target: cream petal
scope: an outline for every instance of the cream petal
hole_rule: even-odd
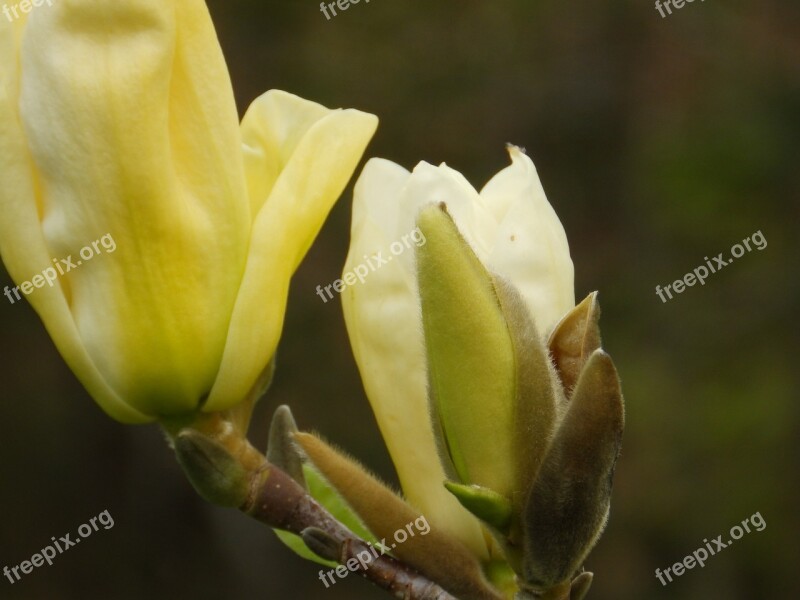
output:
[[[490,252],[495,222],[486,210],[478,193],[460,173],[443,164],[437,167],[421,161],[415,168],[401,196],[400,225],[404,233],[414,228],[419,211],[425,205],[433,203],[444,203],[459,229],[482,260]]]
[[[574,271],[565,232],[559,219],[546,197],[533,163],[521,149],[512,146],[508,148],[513,163],[493,177],[481,192],[482,199],[499,221],[492,250],[485,259],[489,268],[512,282],[520,291],[534,318],[540,335],[546,335],[559,319],[574,306]]]

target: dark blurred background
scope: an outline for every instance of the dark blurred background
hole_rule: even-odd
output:
[[[521,0],[409,2],[386,0],[363,1],[328,21],[315,0],[216,0],[209,2],[228,61],[241,112],[262,91],[279,87],[330,106],[356,107],[381,116],[381,127],[367,154],[389,158],[409,168],[420,160],[453,165],[479,187],[506,163],[505,142],[525,146],[566,229],[576,269],[576,296],[600,289],[604,342],[623,378],[628,421],[608,529],[585,565],[596,574],[593,600],[708,599],[742,600],[799,597],[800,523],[797,348],[800,97],[800,6],[789,2],[692,2],[663,19],[648,1],[536,2]],[[0,302],[2,409],[0,477],[0,566],[13,566],[106,509],[116,522],[13,585],[0,577],[0,597],[13,599],[268,598],[388,599],[354,575],[327,590],[317,578],[319,568],[292,555],[269,531],[235,512],[208,506],[184,481],[156,426],[126,427],[105,418],[65,366],[30,307]],[[338,278],[348,245],[351,185],[294,280],[275,384],[256,415],[252,439],[264,446],[269,415],[281,402],[291,404],[302,427],[317,428],[391,482],[394,476],[350,354],[339,301],[322,303],[313,288]],[[768,243],[665,304],[653,292],[760,229]],[[767,529],[749,534],[664,588],[653,574],[664,569],[758,511]],[[0,288],[11,282],[2,270]]]

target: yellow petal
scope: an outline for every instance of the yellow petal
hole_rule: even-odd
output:
[[[37,197],[38,185],[33,164],[19,117],[18,105],[19,81],[19,39],[21,34],[22,19],[13,26],[0,23],[0,99],[0,161],[3,184],[0,188],[0,255],[14,281],[23,281],[30,277],[32,272],[41,271],[41,265],[50,265],[50,258],[39,221],[40,208]],[[148,418],[123,402],[102,376],[81,342],[60,283],[56,282],[53,287],[41,288],[27,298],[42,318],[59,351],[93,397],[112,418],[128,423],[145,422]]]
[[[245,262],[250,223],[237,116],[227,70],[204,2],[108,2],[77,1],[56,4],[31,16],[23,40],[21,101],[22,113],[39,199],[46,260],[31,258],[14,278],[27,279],[50,264],[50,258],[73,257],[77,265],[78,251],[107,234],[116,242],[113,254],[98,254],[61,278],[60,283],[74,327],[87,352],[108,383],[124,401],[149,416],[191,411],[211,387],[220,361],[230,314]],[[56,316],[40,310],[40,315],[49,329]],[[89,376],[75,369],[82,381]]]
[[[258,98],[242,122],[243,137],[247,142],[249,188],[253,194],[267,194],[266,199],[259,197],[251,198],[251,205],[260,209],[255,219],[245,273],[231,322],[220,372],[204,409],[210,411],[225,409],[237,403],[244,397],[275,352],[282,327],[290,278],[312,243],[334,203],[343,191],[377,126],[377,117],[355,110],[328,110],[289,94],[274,92]],[[263,120],[281,115],[283,122],[267,125]],[[275,179],[276,168],[281,171]]]

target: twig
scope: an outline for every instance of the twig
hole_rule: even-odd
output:
[[[315,528],[323,531],[340,546],[340,561],[342,565],[362,552],[368,552],[373,558],[368,564],[360,563],[351,570],[402,600],[458,600],[455,597],[410,567],[393,557],[375,552],[369,545],[337,520],[286,473],[263,458],[263,464],[253,475],[249,497],[239,509],[262,523],[300,535],[309,528]]]
[[[204,415],[190,422],[162,423],[172,443],[185,432],[193,431],[223,448],[231,462],[226,461],[224,469],[235,463],[247,479],[246,498],[239,507],[242,512],[271,527],[285,530],[302,536],[304,530],[317,529],[335,546],[334,556],[326,557],[344,564],[361,552],[369,552],[373,559],[367,564],[357,565],[351,570],[402,600],[459,600],[438,585],[394,557],[379,553],[373,553],[369,545],[337,520],[287,473],[272,463],[250,443],[246,436],[247,425],[257,391],[247,401],[229,411]],[[209,467],[208,456],[204,456],[202,471]],[[187,472],[190,480],[197,489],[197,479]],[[198,488],[199,493],[214,502]],[[264,373],[267,380],[270,373]]]

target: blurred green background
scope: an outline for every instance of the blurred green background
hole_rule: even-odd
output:
[[[387,157],[409,168],[420,160],[453,165],[479,187],[506,163],[505,142],[525,146],[566,229],[576,269],[576,296],[600,289],[604,343],[622,375],[629,417],[608,529],[585,565],[597,575],[590,597],[595,600],[706,599],[744,600],[799,597],[800,523],[797,348],[800,97],[800,6],[789,2],[694,2],[662,19],[650,1],[534,2],[523,0],[404,2],[397,0],[362,2],[327,22],[316,1],[216,0],[210,3],[242,111],[264,89],[282,88],[331,106],[350,106],[376,113],[383,121],[367,155]],[[14,585],[0,578],[0,599],[281,598],[378,599],[388,597],[353,575],[327,590],[317,578],[318,568],[294,556],[267,530],[233,511],[214,508],[198,498],[182,477],[156,426],[126,427],[105,418],[67,369],[29,306],[0,302],[2,396],[0,565],[15,565],[107,508],[116,522]],[[268,417],[281,402],[291,404],[302,427],[318,429],[390,481],[394,476],[350,355],[339,300],[323,304],[313,290],[338,278],[348,246],[351,184],[294,280],[275,384],[256,415],[252,439],[264,446]],[[665,304],[653,292],[760,229],[768,243]],[[757,512],[767,521],[766,530],[751,533],[664,588],[653,575]],[[0,287],[11,282],[3,270]]]

